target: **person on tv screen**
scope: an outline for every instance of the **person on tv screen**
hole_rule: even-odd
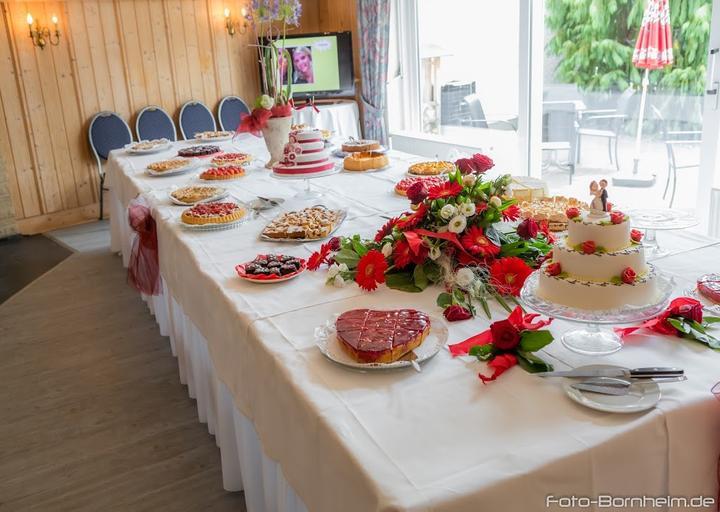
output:
[[[300,46],[293,49],[292,53],[293,65],[293,84],[307,84],[314,83],[314,74],[311,47],[307,46]]]

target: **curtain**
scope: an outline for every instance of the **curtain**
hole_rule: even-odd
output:
[[[387,68],[388,58],[390,13],[391,0],[357,0],[358,16],[358,25],[360,37],[361,96],[363,115],[364,134],[366,138],[379,140],[382,145],[387,145],[387,133],[385,122]]]

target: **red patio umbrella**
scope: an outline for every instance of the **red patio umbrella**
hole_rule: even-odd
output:
[[[650,70],[660,69],[673,63],[672,34],[669,11],[669,0],[648,0],[641,25],[632,59],[633,64],[638,68],[645,70],[642,82],[642,90],[637,132],[636,137],[633,170],[633,176],[638,173],[642,132],[647,92],[649,81],[648,76]]]

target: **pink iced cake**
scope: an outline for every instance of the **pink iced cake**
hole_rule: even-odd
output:
[[[279,176],[295,176],[300,177],[313,175],[333,170],[336,164],[329,159],[329,151],[325,147],[320,129],[304,129],[290,132],[289,141],[285,146],[283,159],[273,166],[273,173]]]

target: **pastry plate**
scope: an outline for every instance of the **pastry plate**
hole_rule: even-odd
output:
[[[333,235],[346,219],[348,211],[345,209],[339,209],[335,211],[340,212],[340,218],[328,235],[320,238],[273,238],[264,234],[264,227],[259,236],[260,240],[270,242],[293,243],[298,243],[313,242],[327,239],[333,236]],[[283,212],[278,215],[279,216],[287,212]],[[313,206],[319,206],[318,204]]]
[[[179,174],[187,172],[195,169],[202,163],[196,158],[185,158],[189,161],[185,166],[167,171],[161,172],[154,171],[146,167],[145,171],[151,176],[156,177],[161,177]],[[184,158],[186,157],[173,157],[176,158]]]
[[[214,202],[224,198],[228,196],[229,192],[228,190],[223,188],[222,192],[214,196],[198,201],[194,203],[186,203],[179,200],[172,196],[172,191],[168,195],[170,199],[170,201],[176,205],[188,207],[203,203]],[[183,187],[177,187],[173,191],[178,189]],[[217,188],[222,188],[221,186]]]
[[[316,327],[314,333],[315,341],[322,354],[330,360],[342,366],[357,370],[378,371],[412,367],[419,369],[418,365],[434,357],[442,347],[446,345],[448,338],[448,330],[444,321],[438,317],[430,315],[430,321],[431,325],[430,332],[421,345],[399,360],[391,363],[361,363],[354,360],[344,351],[336,337],[335,324],[336,317],[322,326]]]
[[[307,269],[307,264],[306,259],[298,258],[301,263],[300,269],[290,274],[262,279],[257,278],[245,273],[245,266],[252,262],[247,262],[236,266],[235,269],[240,279],[242,280],[259,284],[272,284],[290,280],[298,276]]]
[[[568,397],[579,404],[595,410],[614,413],[635,413],[654,408],[661,398],[661,392],[657,383],[653,381],[632,382],[628,394],[619,396],[607,395],[575,389],[571,385],[578,380],[567,379],[563,384],[564,390]],[[621,367],[610,365],[586,365],[577,369],[616,369]]]
[[[231,134],[217,137],[197,138],[189,139],[187,142],[194,144],[198,144],[207,143],[207,144],[227,141],[231,140],[234,136],[232,132]]]
[[[133,147],[142,142],[149,142],[147,141],[141,141],[128,144],[124,147],[129,154],[138,155],[152,154],[166,150],[172,147],[172,142],[167,139],[158,139],[164,141],[163,143],[159,143],[151,148],[143,149],[135,149]]]

